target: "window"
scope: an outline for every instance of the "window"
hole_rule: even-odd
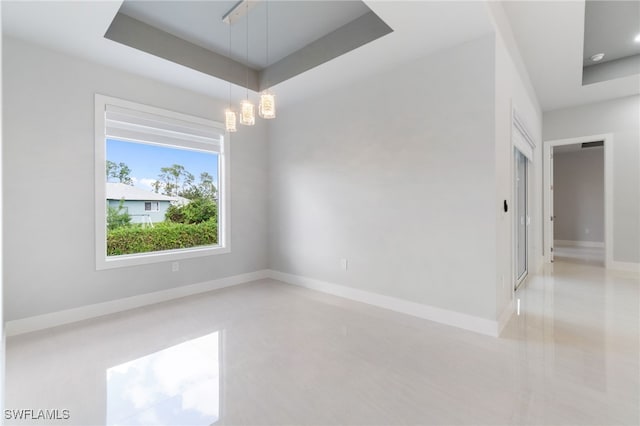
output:
[[[229,206],[227,201],[228,183],[225,173],[228,168],[228,155],[225,151],[225,132],[222,124],[204,119],[96,94],[96,154],[95,158],[96,210],[96,269],[135,265],[229,252],[228,229]]]
[[[145,202],[145,208],[144,206],[145,211],[151,211],[156,212],[160,211],[159,208],[159,202],[155,201],[153,202]]]

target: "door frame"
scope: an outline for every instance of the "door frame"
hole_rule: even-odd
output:
[[[511,205],[510,209],[511,213],[511,264],[510,283],[512,291],[512,298],[515,293],[528,276],[531,269],[531,253],[533,253],[532,246],[531,232],[532,196],[532,173],[534,165],[536,149],[536,145],[521,114],[516,106],[512,105],[511,146],[510,162],[511,166]],[[516,151],[518,151],[526,158],[526,186],[526,210],[526,273],[521,277],[517,277],[517,218],[515,214],[516,210]],[[521,138],[514,136],[517,132]]]
[[[553,246],[553,224],[551,220],[551,198],[552,194],[551,187],[552,181],[551,161],[552,147],[576,144],[603,140],[604,144],[604,220],[605,258],[605,267],[610,269],[613,265],[613,190],[614,186],[613,171],[613,134],[608,134],[599,134],[573,138],[549,140],[543,142],[543,254],[545,263],[551,263],[552,259],[551,254],[551,249]]]
[[[514,145],[512,154],[513,174],[513,181],[512,207],[513,211],[512,230],[512,248],[513,292],[517,291],[522,283],[525,281],[529,274],[530,267],[531,239],[530,231],[531,219],[530,211],[531,207],[531,183],[530,172],[533,162]],[[517,190],[517,156],[518,152],[524,158],[525,176],[525,272],[520,276],[518,276],[518,253],[517,249],[519,220],[517,207],[518,203]]]

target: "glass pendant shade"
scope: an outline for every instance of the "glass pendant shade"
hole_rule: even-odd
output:
[[[259,117],[266,119],[272,119],[276,117],[276,113],[275,96],[268,92],[263,92],[260,97],[259,110]]]
[[[241,103],[240,124],[250,126],[255,124],[255,106],[248,100],[243,100]]]
[[[235,112],[230,109],[226,109],[225,112],[225,123],[226,131],[229,132],[235,132],[237,131],[236,122],[236,116]]]

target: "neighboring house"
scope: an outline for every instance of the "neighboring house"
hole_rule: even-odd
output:
[[[121,200],[125,200],[123,206],[131,217],[131,223],[157,223],[165,220],[165,214],[169,206],[173,203],[182,205],[185,204],[182,197],[173,197],[148,191],[132,186],[121,183],[106,183],[106,198],[109,206],[117,209]]]
[[[171,203],[172,204],[180,207],[190,203],[192,201],[189,199],[184,197],[178,196],[174,197],[170,197],[174,199]]]

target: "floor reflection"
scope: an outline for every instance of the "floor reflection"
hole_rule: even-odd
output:
[[[182,343],[154,353],[110,368],[106,370],[107,388],[107,425],[209,425],[216,422],[219,418],[220,370],[220,332],[216,332]]]
[[[278,425],[546,425],[640,425],[640,279],[636,276],[583,264],[557,262],[530,276],[515,295],[520,301],[520,315],[513,316],[500,339],[482,335],[269,280],[234,287],[44,331],[11,337],[7,343],[6,409],[68,409],[72,417],[55,425],[153,424]],[[15,420],[5,424],[47,424],[52,422]]]
[[[601,247],[577,247],[557,245],[554,249],[554,258],[556,262],[564,262],[598,266],[605,266],[605,250]]]

